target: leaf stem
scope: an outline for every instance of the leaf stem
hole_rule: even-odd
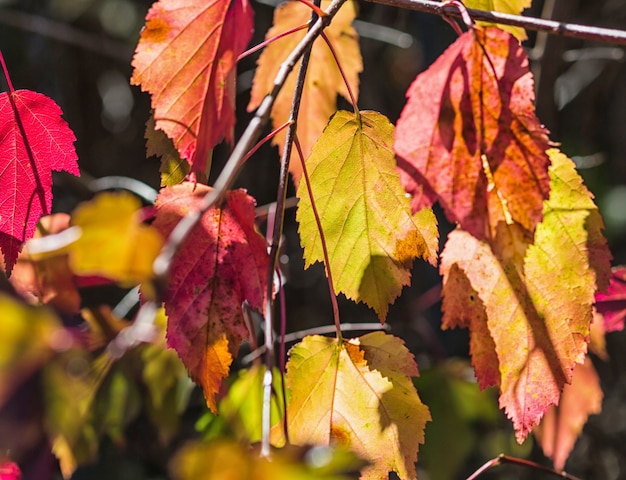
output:
[[[286,31],[276,35],[264,41],[240,54],[236,61],[238,62],[247,56],[252,54],[261,49],[265,47],[271,43],[281,38],[309,27],[310,21],[301,25],[292,28]]]
[[[323,11],[317,3],[313,3],[308,0],[297,0],[301,3],[305,5],[311,9],[317,16],[321,18],[326,17],[327,13]]]
[[[547,32],[551,34],[616,44],[626,45],[626,31],[561,22],[536,18],[467,8],[467,11],[474,20],[485,21],[500,24],[518,26],[530,30]],[[459,17],[462,15],[455,8],[432,0],[366,0],[370,2],[409,9],[443,16],[444,15]]]
[[[342,77],[347,89],[355,114],[359,117],[359,109],[354,95],[350,85],[335,50],[330,40],[324,32],[322,32],[321,36],[324,40],[329,48]]]
[[[10,78],[10,76],[2,53],[0,49],[0,61],[4,74],[5,78],[6,78],[9,89],[9,90],[12,94],[14,92],[14,88]]]
[[[311,203],[312,210],[314,215],[320,237],[323,253],[326,272],[333,313],[334,322],[338,341],[341,342],[343,338],[341,330],[341,325],[337,300],[333,283],[333,279],[331,271],[326,241],[321,222],[314,198],[309,177],[301,147],[299,142],[296,137],[296,146],[301,162],[304,180]]]
[[[283,124],[271,132],[265,137],[261,140],[249,151],[245,155],[242,160],[242,163],[244,163],[264,144],[271,139],[280,132],[289,126],[292,122],[288,121]]]
[[[579,478],[569,474],[564,471],[559,472],[553,469],[528,460],[518,458],[500,454],[499,456],[488,461],[465,480],[474,480],[490,469],[503,464],[512,464],[550,474],[550,475],[570,480],[580,480]]]

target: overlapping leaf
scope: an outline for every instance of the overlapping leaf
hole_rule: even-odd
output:
[[[321,38],[313,45],[299,112],[298,136],[305,158],[309,155],[314,144],[321,134],[329,119],[337,109],[337,94],[349,100],[349,94],[335,60],[329,48]],[[348,1],[338,12],[325,32],[336,51],[338,57],[354,95],[358,97],[359,73],[363,70],[357,35],[351,24],[356,15],[356,2]],[[258,107],[265,96],[272,90],[275,77],[282,63],[306,33],[301,31],[275,41],[266,48],[259,59],[253,82],[249,110]],[[307,22],[310,17],[310,9],[302,3],[295,1],[290,1],[275,9],[274,24],[265,37],[268,39]],[[276,101],[272,110],[272,116],[274,129],[288,121],[299,62],[288,78]],[[295,149],[290,164],[290,170],[297,186],[301,175],[301,167]],[[286,134],[282,132],[273,138],[273,144],[278,145],[281,155]],[[323,1],[322,8],[331,2]]]
[[[146,141],[146,152],[148,157],[152,156],[156,156],[160,157],[161,164],[160,168],[161,176],[161,186],[172,186],[183,182],[188,174],[190,169],[189,164],[186,160],[181,159],[179,154],[170,138],[161,130],[156,130],[154,118],[151,116],[146,125],[145,137]]]
[[[438,200],[448,218],[479,239],[490,238],[494,233],[489,227],[497,225],[493,216],[500,213],[504,204],[512,219],[532,233],[542,217],[542,201],[548,198],[549,187],[546,131],[535,117],[533,81],[528,68],[528,58],[515,38],[500,29],[492,27],[465,33],[425,72],[417,76],[407,94],[408,100],[396,127],[395,146],[402,183],[412,196],[413,212]],[[488,193],[495,188],[498,194],[494,197]]]
[[[500,385],[500,405],[512,420],[520,443],[551,406],[557,404],[564,385],[570,383],[575,365],[583,362],[589,335],[594,291],[607,283],[610,257],[601,231],[603,224],[600,216],[571,161],[556,151],[551,151],[551,198],[545,202],[543,222],[538,225],[534,240],[518,225],[499,222],[494,239],[489,243],[458,229],[451,234],[442,255],[441,271],[444,276],[444,326],[460,325],[470,327],[472,359],[481,386]]]
[[[78,176],[79,172],[74,145],[75,137],[66,122],[61,118],[62,112],[59,106],[51,99],[41,94],[27,90],[18,90],[8,93],[0,93],[0,249],[4,255],[6,272],[10,274],[24,242],[32,237],[40,217],[50,213],[52,201],[52,170],[59,171],[63,170]]]
[[[224,205],[208,211],[183,245],[172,266],[171,277],[164,298],[168,321],[167,335],[168,345],[176,350],[194,380],[202,386],[209,407],[216,412],[215,397],[222,381],[228,374],[231,363],[242,341],[248,334],[243,318],[241,303],[246,299],[253,308],[261,309],[265,298],[268,257],[264,238],[257,233],[254,227],[254,200],[241,190],[228,192]],[[157,200],[157,215],[154,226],[167,236],[182,217],[199,206],[209,187],[191,183],[163,188]]]
[[[156,128],[164,131],[173,141],[181,157],[189,162],[194,172],[205,175],[212,148],[224,138],[229,142],[233,141],[235,81],[235,61],[250,41],[253,25],[253,12],[247,0],[159,0],[149,10],[133,62],[134,72],[130,81],[151,94]]]
[[[562,470],[569,455],[589,416],[600,413],[602,404],[603,394],[598,375],[589,356],[587,356],[583,364],[577,366],[574,372],[571,385],[565,385],[558,407],[554,406],[547,412],[541,423],[534,431],[545,455],[552,459],[556,469]]]
[[[335,115],[314,147],[307,164],[313,197],[318,211],[329,254],[330,269],[333,275],[335,290],[356,301],[363,301],[375,310],[381,320],[385,319],[388,307],[400,293],[403,286],[410,283],[410,268],[415,257],[422,257],[434,265],[437,259],[438,235],[435,216],[428,207],[415,215],[411,214],[409,203],[395,170],[395,158],[392,150],[393,126],[383,115],[368,110],[357,115],[340,110]],[[317,261],[324,261],[320,237],[306,185],[303,181],[298,188],[299,203],[297,218],[300,224],[299,230],[307,266]]]
[[[531,0],[465,0],[463,3],[466,7],[471,8],[488,11],[492,11],[516,15],[521,15],[522,11],[531,6]],[[520,27],[516,27],[508,25],[499,25],[499,27],[511,33],[521,41],[525,40],[527,37],[525,30]],[[482,24],[489,25],[493,25],[492,23],[484,22],[479,22]]]
[[[395,471],[403,480],[416,478],[415,465],[419,444],[423,443],[425,425],[430,419],[428,408],[421,403],[411,379],[418,371],[412,355],[398,338],[378,332],[345,342],[319,336],[308,336],[291,350],[287,370],[287,382],[291,395],[287,413],[290,441],[297,445],[313,444],[326,445],[332,442],[347,445],[358,455],[372,464],[361,472],[364,479],[387,478],[388,472]]]
[[[626,317],[626,267],[622,266],[614,267],[607,291],[596,294],[596,308],[598,312],[603,318],[605,328],[607,332],[624,330],[624,321]]]

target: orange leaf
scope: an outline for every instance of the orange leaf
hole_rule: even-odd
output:
[[[443,299],[444,327],[465,326],[470,327],[472,361],[481,386],[498,385],[501,391],[500,404],[514,424],[518,441],[522,441],[552,405],[558,404],[562,388],[570,382],[575,365],[583,362],[590,333],[594,292],[607,282],[610,256],[601,233],[603,225],[599,213],[570,159],[552,149],[550,155],[551,197],[544,204],[544,219],[537,227],[534,239],[517,224],[498,223],[494,237],[489,241],[477,239],[468,232],[458,229],[450,234],[442,256],[441,271],[444,276]]]
[[[588,419],[589,415],[601,413],[603,394],[600,384],[600,380],[591,360],[587,355],[584,364],[577,366],[574,372],[571,385],[566,385],[561,396],[559,407],[553,407],[547,412],[540,425],[534,429],[534,433],[546,456],[553,460],[555,468],[560,470],[564,468],[566,460],[573,448],[576,441]]]
[[[459,223],[463,229],[480,239],[490,238],[498,220],[516,221],[531,233],[542,217],[542,203],[549,195],[548,158],[546,152],[548,145],[547,133],[535,116],[533,83],[527,57],[516,38],[497,28],[492,27],[464,33],[427,71],[417,76],[407,93],[408,101],[397,124],[395,146],[402,183],[413,197],[412,206],[414,212],[439,200],[450,221]],[[498,195],[488,195],[495,190]]]
[[[309,156],[313,146],[337,108],[336,98],[338,94],[349,100],[349,93],[329,48],[323,40],[319,39],[313,46],[299,113],[298,136],[305,158]],[[358,98],[359,73],[363,70],[357,35],[351,24],[356,15],[355,1],[348,1],[339,11],[325,32],[335,49],[354,95]],[[275,78],[281,64],[307,32],[301,31],[275,41],[266,48],[258,61],[258,65],[255,75],[248,110],[252,110],[259,106],[264,97],[272,90]],[[310,8],[297,1],[289,1],[276,8],[274,15],[274,24],[265,37],[268,39],[299,25],[306,23],[310,17]],[[271,114],[275,128],[285,123],[289,117],[299,62],[292,72],[276,100]],[[301,166],[295,151],[289,167],[297,186],[301,175]],[[286,133],[283,131],[276,135],[271,142],[282,152]],[[323,1],[322,8],[331,2]]]
[[[253,25],[253,12],[247,0],[160,0],[153,5],[146,16],[146,25],[143,31],[132,63],[134,70],[131,82],[151,94],[156,128],[162,130],[171,138],[182,158],[187,159],[194,172],[205,175],[211,149],[224,138],[232,143],[235,118],[234,106],[235,88],[235,63],[239,54],[243,52],[251,37]]]
[[[217,409],[215,398],[222,381],[228,374],[232,360],[236,355],[243,338],[247,338],[248,333],[243,319],[242,304],[245,299],[253,308],[262,309],[265,297],[266,279],[269,261],[264,238],[257,233],[254,227],[254,200],[242,190],[228,192],[224,205],[210,209],[183,245],[173,263],[170,280],[164,296],[165,307],[168,317],[167,338],[169,346],[175,349],[189,372],[192,379],[203,387],[208,407],[216,413]],[[211,187],[186,182],[179,185],[163,188],[156,202],[157,215],[153,225],[167,236],[183,216],[199,207],[203,197]]]

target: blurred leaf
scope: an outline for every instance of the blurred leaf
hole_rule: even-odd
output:
[[[247,440],[252,443],[260,441],[262,434],[261,424],[262,420],[263,394],[263,379],[266,369],[261,365],[254,365],[249,369],[240,371],[236,379],[230,387],[228,393],[221,401],[219,405],[219,412],[223,417],[236,437],[241,440]],[[271,408],[271,422],[274,426],[282,416],[282,409],[283,401],[280,373],[278,369],[274,369],[273,376],[273,390],[276,395],[272,395]]]
[[[28,378],[55,355],[57,351],[71,347],[72,337],[63,327],[55,315],[46,308],[34,307],[21,303],[17,300],[0,292],[0,406],[4,404],[13,389]]]
[[[336,480],[351,478],[365,463],[342,447],[289,447],[273,451],[270,458],[261,458],[256,451],[234,442],[218,441],[210,443],[191,442],[187,444],[179,451],[170,464],[170,471],[174,480],[309,480],[317,479]]]
[[[70,264],[75,273],[81,275],[101,275],[126,285],[134,285],[152,277],[152,265],[164,241],[156,229],[142,223],[139,210],[142,205],[137,198],[127,192],[98,194],[92,201],[83,203],[76,208],[72,215],[72,223],[82,229],[81,237],[70,248]]]
[[[466,360],[451,359],[437,367],[424,372],[415,382],[424,402],[429,405],[433,421],[427,424],[425,433],[426,441],[420,449],[420,463],[428,472],[431,480],[451,480],[457,478],[459,471],[476,448],[481,432],[481,427],[495,425],[502,417],[497,407],[495,390],[481,390],[476,382],[469,379],[474,372]]]

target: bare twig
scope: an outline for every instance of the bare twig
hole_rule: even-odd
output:
[[[557,471],[553,469],[528,460],[518,458],[500,454],[499,456],[487,462],[477,470],[469,477],[465,480],[474,480],[487,471],[495,467],[506,463],[520,466],[553,475],[553,476],[569,480],[580,480],[579,478],[569,474],[564,471]]]
[[[263,458],[269,456],[270,452],[271,404],[271,398],[273,381],[274,353],[274,339],[272,334],[274,321],[274,304],[273,299],[274,283],[273,279],[278,265],[278,257],[280,242],[283,230],[286,195],[289,177],[289,165],[295,137],[299,112],[312,46],[312,41],[304,50],[300,66],[298,70],[286,135],[280,166],[279,184],[277,194],[276,207],[273,211],[271,242],[269,252],[269,261],[266,302],[264,314],[265,330],[265,359],[266,369],[263,384],[262,433],[260,454]],[[313,5],[314,9],[311,14],[311,24],[316,24],[325,18],[326,14],[318,16],[319,5]],[[324,34],[322,29],[319,34]]]
[[[547,32],[551,34],[617,44],[626,45],[626,31],[575,24],[502,13],[471,9],[466,9],[473,19],[495,23],[522,27],[531,30]],[[451,16],[460,17],[460,13],[455,7],[430,0],[367,0],[373,3],[376,3],[430,13],[442,16]]]

